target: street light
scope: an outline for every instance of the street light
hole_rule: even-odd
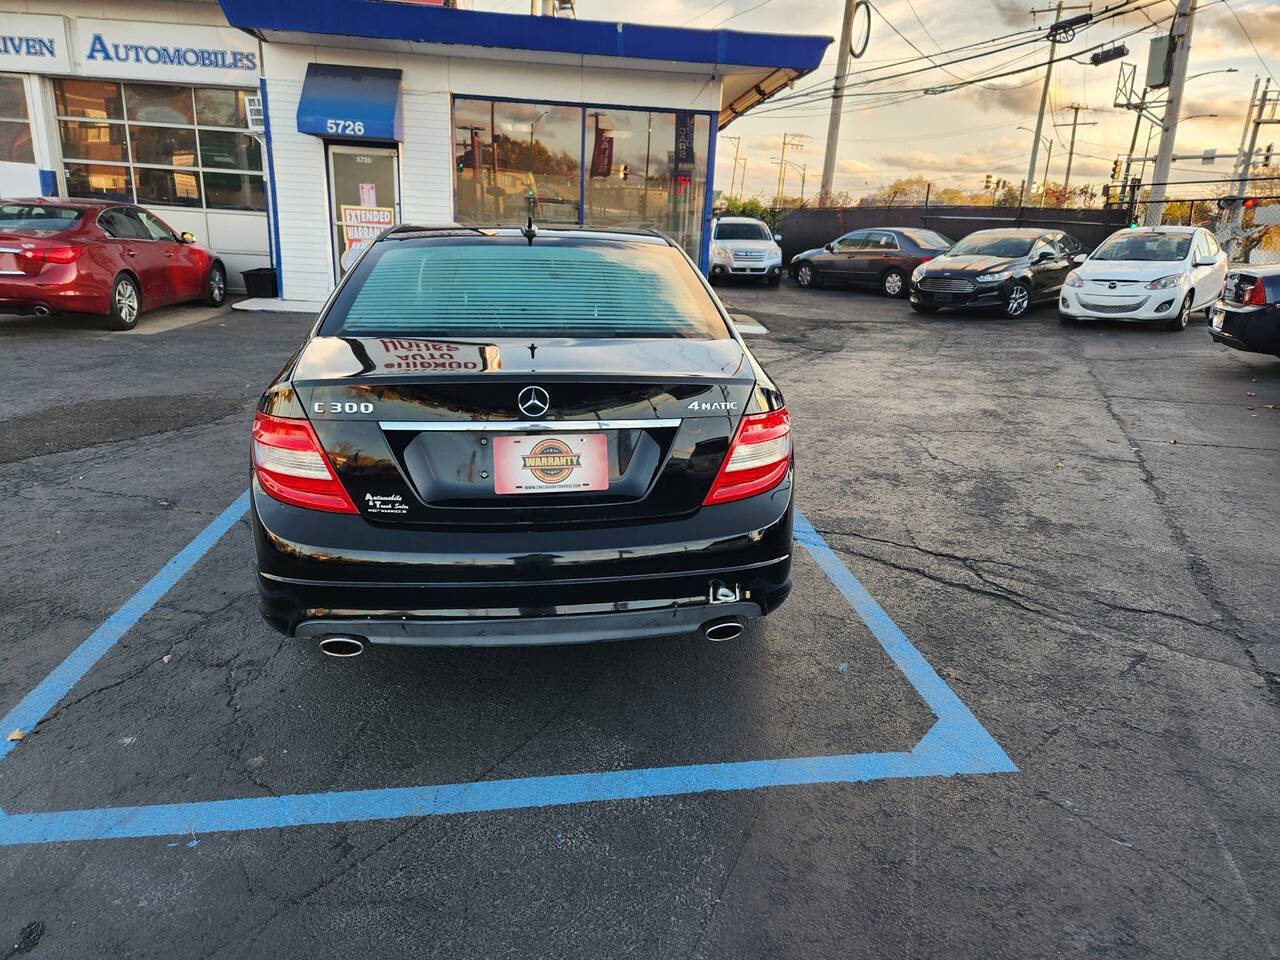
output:
[[[1046,148],[1046,157],[1044,178],[1042,183],[1041,200],[1040,206],[1044,208],[1047,190],[1047,181],[1051,159],[1053,146],[1053,142],[1051,138],[1044,136],[1040,137],[1041,142]],[[1018,129],[1033,133],[1034,136],[1037,131],[1025,126],[1019,126]]]

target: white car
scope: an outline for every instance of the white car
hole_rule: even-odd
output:
[[[713,222],[710,249],[710,280],[713,284],[728,276],[757,278],[776,287],[780,281],[782,265],[781,235],[774,235],[762,220],[744,217],[720,217]]]
[[[1229,261],[1210,230],[1198,227],[1162,226],[1150,228],[1132,228],[1115,232],[1086,257],[1076,257],[1079,266],[1068,274],[1059,298],[1060,319],[1065,325],[1082,319],[1105,319],[1142,322],[1161,322],[1173,329],[1185,329],[1194,310],[1209,310],[1221,296]]]

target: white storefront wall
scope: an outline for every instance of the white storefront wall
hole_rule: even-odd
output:
[[[471,55],[434,56],[295,45],[275,42],[262,45],[278,223],[282,298],[297,300],[321,300],[333,289],[335,272],[324,140],[297,131],[297,111],[308,62],[402,70],[403,141],[400,145],[401,222],[438,225],[454,221],[454,162],[452,142],[452,96],[467,96],[575,104],[625,105],[658,109],[716,111],[720,103],[720,83],[704,74],[658,72],[622,59],[561,55],[562,63],[548,63],[555,55],[539,54],[536,63],[529,53],[466,48]]]
[[[59,16],[28,11],[48,8],[49,4],[0,2],[0,16],[8,42],[0,40],[0,73],[24,76],[35,163],[0,163],[0,197],[32,196],[42,193],[41,171],[52,172],[60,195],[68,195],[52,84],[55,77],[99,78],[125,82],[152,82],[194,87],[233,87],[258,92],[260,72],[258,41],[243,32],[227,26],[217,3],[171,2],[147,3],[65,2],[58,5]],[[240,271],[270,264],[267,215],[263,212],[169,206],[141,201],[179,231],[188,231],[217,252],[227,265],[231,289],[242,289]]]

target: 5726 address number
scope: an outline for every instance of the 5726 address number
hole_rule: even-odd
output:
[[[326,132],[333,134],[362,135],[365,133],[365,127],[363,121],[358,121],[334,119],[328,119],[326,122]]]

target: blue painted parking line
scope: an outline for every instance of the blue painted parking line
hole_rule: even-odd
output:
[[[844,596],[938,720],[916,746],[908,752],[870,753],[702,764],[388,789],[362,790],[50,812],[0,814],[0,845],[186,835],[545,807],[613,800],[919,777],[1014,772],[1018,768],[804,517],[796,514],[795,537]],[[31,729],[125,632],[143,616],[247,510],[247,492],[218,517],[5,717],[3,729]]]

